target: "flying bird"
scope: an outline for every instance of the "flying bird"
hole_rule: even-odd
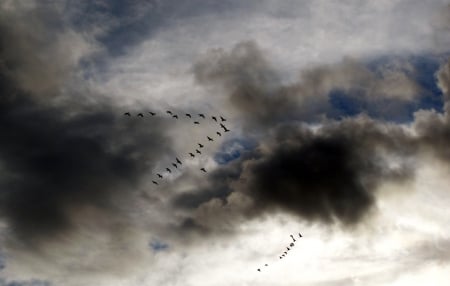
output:
[[[169,110],[167,111],[166,112],[166,113],[172,115],[173,113]]]
[[[158,185],[158,183],[157,182],[152,180],[152,182],[153,184]]]
[[[163,178],[163,176],[161,174],[157,173],[157,175],[159,178]]]
[[[221,116],[220,117],[220,118],[222,122],[227,120]]]
[[[299,232],[299,237],[304,237],[300,234]]]
[[[192,118],[191,114],[187,113],[185,115],[190,118]]]
[[[172,116],[173,118],[178,119],[178,114],[177,116],[176,114]]]
[[[295,246],[295,244],[294,243],[290,243],[290,246],[291,248]]]
[[[198,142],[199,148],[203,148],[205,146],[203,145],[199,143]]]
[[[257,271],[261,272],[261,271],[258,267]]]
[[[125,112],[124,115],[127,116],[131,116],[130,112]]]
[[[171,173],[171,170],[168,168],[166,168],[166,171],[170,173]]]
[[[225,127],[224,130],[224,132],[229,132],[230,130]]]
[[[214,116],[212,116],[212,119],[217,122],[217,118]]]
[[[220,126],[225,129],[226,127],[224,124],[220,123]]]
[[[218,136],[222,136],[220,132],[216,132],[216,133]]]
[[[290,248],[288,247],[286,247],[289,252]]]
[[[293,240],[294,243],[296,241],[293,235],[291,234],[290,236]]]
[[[176,162],[180,165],[182,165],[182,163],[176,156]]]
[[[155,116],[157,114],[153,112],[149,112],[150,115],[151,113],[151,116]]]
[[[198,121],[194,121],[194,124],[200,124]]]
[[[201,153],[198,149],[194,150],[197,152],[195,153],[201,154]]]
[[[208,136],[207,135],[207,139],[210,141],[215,141],[213,139]]]
[[[205,117],[205,115],[203,114],[197,114],[204,119]]]
[[[194,154],[190,152],[191,153],[189,153],[192,158],[196,157],[195,156]]]
[[[265,264],[265,266],[268,266],[268,264]]]
[[[201,168],[200,170],[206,173],[206,169],[205,168]]]
[[[172,167],[173,165],[176,169],[177,168],[179,167],[174,163],[172,163]]]
[[[138,113],[137,116],[139,117],[143,117],[145,116],[141,113]]]
[[[287,255],[287,252],[284,252],[285,255]]]

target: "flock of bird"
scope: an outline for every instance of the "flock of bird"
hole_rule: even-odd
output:
[[[295,246],[296,239],[295,239],[294,235],[291,234],[290,237],[291,237],[293,241],[287,246],[286,247],[286,251],[282,251],[284,252],[279,256],[279,259],[283,259],[284,257],[288,255],[289,251]],[[303,237],[300,232],[299,234],[299,238]],[[258,268],[257,271],[260,272],[261,272],[261,268]],[[265,264],[266,268],[268,265],[269,264]]]
[[[164,178],[163,172],[168,173],[172,173],[172,167],[176,169],[183,164],[181,160],[176,156],[175,159],[171,164],[171,165],[166,167],[164,171],[156,173],[157,178],[151,181],[155,185],[159,185],[159,180]],[[228,120],[221,116],[211,116],[211,120],[212,120],[219,124],[220,128],[223,130],[216,131],[215,134],[220,137],[222,136],[222,131],[225,133],[231,131],[223,124]],[[207,117],[202,113],[197,114],[198,118],[189,113],[185,113],[185,117],[194,120],[193,123],[195,125],[200,125],[200,119],[206,120]],[[192,158],[194,158],[202,153],[201,149],[204,148],[204,144],[200,143],[197,143],[199,146],[187,154]],[[166,114],[175,120],[179,120],[179,115],[167,109]],[[158,115],[154,112],[151,111],[147,113],[152,117]],[[142,118],[144,117],[144,113],[141,112],[136,114],[136,116]],[[210,142],[214,141],[213,137],[207,136],[206,135],[206,139]],[[124,115],[130,117],[133,115],[129,112],[125,112]],[[199,170],[205,173],[208,171],[203,167]]]

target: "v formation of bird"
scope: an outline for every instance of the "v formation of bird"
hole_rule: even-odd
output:
[[[207,120],[207,116],[203,113],[198,113],[197,115],[188,113],[185,113],[185,117],[193,121],[193,125],[200,125],[201,120]],[[211,120],[212,120],[218,123],[225,133],[231,131],[222,123],[228,120],[221,116],[211,116]],[[164,169],[166,173],[172,173],[172,168],[177,169],[182,165],[182,161],[177,157],[176,157],[174,162],[170,163],[172,164]],[[199,150],[205,146],[201,143],[197,143],[199,148],[196,148],[192,151],[187,153],[191,158],[195,158],[203,153]],[[170,110],[166,110],[166,115],[176,120],[180,119],[178,115]],[[159,185],[159,180],[163,179],[164,175],[160,173],[156,173],[157,177],[151,182],[155,185]],[[152,117],[157,116],[157,113],[151,111],[147,113]],[[144,113],[140,112],[135,115],[140,118],[144,118]],[[210,142],[214,141],[214,137],[206,136],[205,140],[206,138]],[[199,170],[207,174],[207,170],[203,167],[199,169]],[[130,117],[133,115],[129,112],[125,112],[124,115]],[[221,137],[223,133],[216,131],[217,136]]]
[[[283,251],[279,257],[279,259],[283,259],[284,258],[288,255],[290,250],[292,250],[295,245],[296,240],[294,236],[294,235],[291,234],[290,237],[291,237],[293,241],[287,246],[286,245],[286,250],[283,250]],[[298,232],[299,238],[303,237],[300,232],[299,234]],[[260,272],[261,272],[261,268],[258,268],[257,271]],[[264,266],[266,267],[270,265],[266,264]]]

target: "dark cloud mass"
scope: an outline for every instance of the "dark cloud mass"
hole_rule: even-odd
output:
[[[55,66],[63,64],[63,70],[76,69],[76,62],[69,66],[66,61],[58,62],[57,57],[52,61],[39,56],[49,54],[59,43],[51,39],[41,46],[34,43],[43,40],[49,31],[42,35],[36,29],[36,34],[13,32],[18,29],[0,20],[0,31],[9,31],[0,35],[2,64],[0,68],[0,124],[2,132],[0,143],[0,214],[6,221],[15,241],[32,247],[59,237],[74,228],[73,221],[75,216],[82,215],[83,207],[90,206],[117,215],[118,204],[125,204],[133,190],[137,189],[141,180],[152,168],[159,155],[165,153],[170,145],[163,132],[164,128],[163,123],[155,119],[150,126],[148,121],[122,117],[123,112],[106,103],[88,104],[86,99],[94,94],[81,95],[74,91],[70,92],[79,98],[78,103],[62,104],[58,102],[60,91],[69,79],[69,73],[55,77],[58,70]],[[33,78],[37,70],[42,70],[38,78],[40,83],[52,82],[43,88],[24,79]],[[42,17],[35,16],[32,22],[43,26]],[[17,60],[25,50],[33,55],[24,54],[28,59]],[[73,50],[66,50],[67,54],[54,56],[70,57]],[[95,217],[84,218],[95,222]]]
[[[433,111],[421,111],[417,113],[414,130],[408,130],[400,125],[379,120],[363,115],[353,117],[343,114],[344,118],[338,121],[327,119],[323,116],[335,117],[336,111],[329,103],[329,97],[335,89],[343,90],[353,96],[358,96],[370,106],[375,104],[379,110],[392,108],[392,104],[385,105],[393,98],[396,103],[407,102],[414,99],[420,89],[404,71],[406,64],[395,68],[389,67],[373,72],[353,60],[345,61],[340,65],[321,67],[302,72],[300,81],[284,85],[254,42],[239,43],[230,53],[220,50],[214,50],[194,66],[194,72],[199,84],[220,87],[231,103],[247,120],[242,123],[255,134],[260,144],[257,150],[262,154],[261,158],[249,160],[241,158],[239,164],[244,166],[238,183],[229,184],[229,193],[240,192],[249,196],[253,201],[250,207],[242,211],[252,216],[275,210],[288,211],[308,220],[329,223],[337,221],[345,225],[353,225],[361,221],[373,208],[376,198],[376,189],[383,182],[407,182],[414,177],[415,163],[422,149],[430,149],[438,158],[448,162],[449,133],[448,106],[444,115]],[[448,66],[444,64],[438,74],[439,84],[444,94],[448,94]],[[317,123],[317,128],[297,123],[304,120]],[[224,182],[218,174],[213,181]],[[225,199],[225,206],[230,203]]]

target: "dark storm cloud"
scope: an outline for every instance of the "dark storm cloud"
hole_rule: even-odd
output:
[[[77,98],[69,104],[58,104],[59,94],[77,67],[77,62],[68,62],[63,59],[71,56],[72,50],[60,49],[58,40],[50,36],[51,31],[41,13],[34,10],[25,14],[31,17],[31,24],[13,22],[23,18],[14,15],[0,20],[0,35],[2,63],[0,67],[0,124],[2,132],[0,143],[0,214],[7,222],[9,232],[13,234],[15,243],[34,247],[67,233],[74,228],[74,216],[81,216],[90,221],[95,221],[95,217],[89,217],[82,213],[83,208],[91,206],[112,214],[116,213],[120,203],[125,204],[142,179],[152,168],[156,160],[170,148],[170,143],[164,134],[165,126],[158,120],[141,119],[124,117],[123,112],[106,103],[88,104],[95,94],[82,95],[75,91],[66,92]],[[54,32],[59,34],[57,38],[73,33],[64,28],[55,28]],[[47,57],[55,50],[61,52],[53,58]]]
[[[221,88],[232,104],[247,120],[243,122],[245,128],[254,131],[260,144],[256,151],[263,155],[257,159],[240,159],[242,171],[238,181],[228,184],[230,194],[238,192],[250,197],[252,201],[245,209],[233,208],[239,212],[252,216],[275,210],[283,210],[297,215],[308,220],[329,223],[337,221],[345,225],[353,225],[361,221],[374,207],[376,200],[376,189],[383,182],[407,182],[414,177],[415,163],[421,150],[428,148],[438,152],[437,157],[441,159],[450,158],[446,147],[450,141],[448,113],[442,114],[427,112],[418,116],[415,129],[420,136],[416,136],[395,123],[388,123],[366,116],[349,117],[339,121],[320,119],[319,114],[333,116],[336,112],[328,101],[329,93],[337,88],[352,94],[355,90],[368,105],[378,102],[379,109],[391,98],[402,101],[413,100],[419,90],[418,85],[405,73],[398,69],[385,68],[374,73],[354,61],[348,61],[336,66],[319,67],[302,73],[300,82],[284,85],[259,48],[252,41],[239,44],[229,52],[218,50],[213,51],[195,65],[193,69],[198,83]],[[191,207],[225,209],[232,209],[227,196],[221,205],[208,203],[205,196],[200,200],[190,200]],[[439,84],[445,93],[447,78],[444,66],[439,73]],[[316,129],[300,124],[298,120],[315,121],[321,125]],[[198,223],[209,220],[209,216],[218,211],[208,210],[207,215],[196,215]],[[219,174],[213,181],[224,182]],[[210,196],[211,203],[216,197]],[[220,223],[220,215],[215,222]],[[232,216],[237,214],[227,213]]]

